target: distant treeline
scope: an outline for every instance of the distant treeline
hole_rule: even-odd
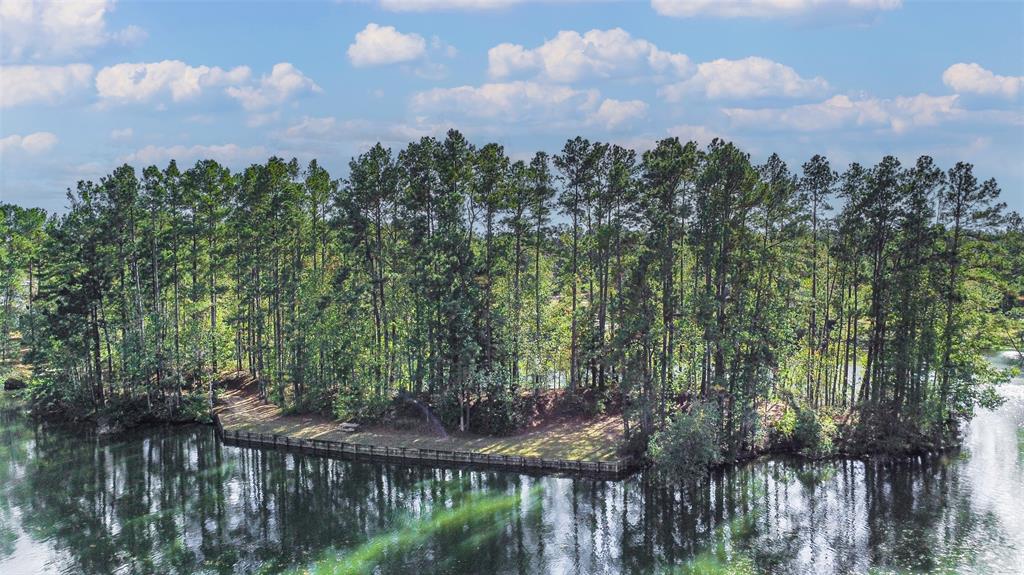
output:
[[[82,182],[68,194],[69,210],[46,219],[42,211],[3,207],[4,335],[17,328],[36,371],[35,401],[59,409],[181,409],[183,398],[204,398],[221,372],[247,370],[270,400],[291,408],[373,419],[402,391],[429,401],[448,427],[503,433],[521,424],[536,390],[557,387],[587,410],[623,410],[626,435],[644,439],[675,415],[699,403],[713,408],[721,447],[748,450],[763,436],[762,415],[770,405],[830,412],[878,437],[906,428],[927,437],[948,436],[985,396],[993,377],[978,353],[997,336],[993,317],[1019,304],[1023,231],[1019,216],[1004,215],[995,181],[979,181],[969,163],[942,170],[928,156],[907,167],[889,155],[874,166],[850,165],[840,174],[820,155],[793,172],[775,154],[760,166],[733,144],[716,139],[707,148],[666,138],[644,153],[575,137],[554,157],[539,151],[530,161],[513,161],[497,143],[476,148],[454,130],[443,139],[424,138],[396,153],[379,145],[351,161],[349,177],[336,180],[314,160],[307,166],[275,157],[236,173],[208,159],[188,169],[122,166],[98,182]]]

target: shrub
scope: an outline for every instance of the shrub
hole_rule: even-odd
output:
[[[821,428],[815,412],[810,409],[798,409],[796,413],[796,419],[793,436],[799,448],[805,450],[815,450],[818,444],[820,436]]]
[[[467,399],[471,403],[468,410],[469,416],[467,431],[492,435],[507,435],[513,433],[526,424],[535,410],[535,398],[531,395],[523,395],[512,385],[511,376],[507,370],[501,369],[489,373],[479,372],[473,375],[472,392]],[[439,396],[435,411],[448,429],[458,429],[461,411],[458,390],[452,390]],[[479,394],[474,390],[481,390]]]
[[[208,393],[201,391],[196,392],[183,395],[182,400],[176,415],[176,420],[181,421],[194,421],[204,423],[210,423],[212,420]]]
[[[703,476],[711,466],[722,462],[722,452],[718,437],[718,413],[714,405],[706,403],[695,403],[685,412],[677,413],[662,430],[655,432],[650,439],[649,454],[655,465],[669,476],[685,482],[692,481]]]
[[[371,393],[359,393],[354,389],[341,390],[336,398],[334,414],[339,420],[366,423],[381,421],[392,404],[390,398]]]
[[[786,441],[792,440],[796,427],[797,419],[795,410],[791,408],[787,407],[782,416],[774,424],[774,429],[778,437]]]
[[[835,449],[835,443],[838,433],[838,427],[833,417],[826,413],[821,413],[809,408],[800,408],[787,411],[787,415],[793,413],[793,425],[790,437],[795,448],[808,455],[817,456],[824,456],[833,453]]]

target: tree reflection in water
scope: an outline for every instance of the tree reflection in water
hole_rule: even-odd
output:
[[[708,564],[741,571],[751,560],[758,570],[779,573],[898,571],[1021,572],[1024,482],[1016,433],[1023,420],[1020,390],[999,412],[981,416],[968,443],[972,455],[932,457],[895,461],[802,463],[782,460],[762,461],[716,474],[698,486],[683,491],[644,474],[619,482],[367,463],[219,445],[211,428],[198,426],[151,429],[104,440],[77,431],[38,424],[10,411],[0,414],[0,573],[128,573],[277,572],[314,566],[328,572],[437,573],[646,573]]]

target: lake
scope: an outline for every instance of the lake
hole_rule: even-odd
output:
[[[648,473],[616,481],[368,463],[221,445],[209,426],[159,427],[103,439],[77,429],[37,423],[12,410],[0,411],[0,574],[9,575],[44,573],[277,573],[317,566],[326,572],[419,573],[642,573],[721,568],[779,573],[1024,573],[1024,379],[999,388],[1008,401],[996,411],[981,411],[971,424],[960,453],[893,461],[841,461],[810,463],[778,459],[758,461],[720,472],[689,491],[660,484]]]

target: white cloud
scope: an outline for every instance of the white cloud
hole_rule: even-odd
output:
[[[114,0],[41,1],[37,0],[0,0],[0,58],[10,60],[58,58],[80,54],[84,50],[95,48],[111,41],[125,43],[139,41],[146,33],[136,25],[115,32],[108,32],[106,25],[106,16],[115,6]]]
[[[610,130],[646,116],[648,105],[640,100],[621,101],[609,98],[602,101],[597,110],[590,115],[589,121],[594,124],[600,125]]]
[[[132,128],[125,128],[123,129],[115,129],[110,132],[110,139],[117,141],[124,141],[132,139],[134,133]]]
[[[477,86],[462,86],[451,88],[437,88],[414,94],[411,103],[413,110],[423,113],[454,113],[479,118],[499,119],[508,122],[530,119],[560,117],[562,113],[581,110],[593,110],[599,96],[596,90],[578,90],[565,86],[522,81],[503,83],[490,83]]]
[[[441,10],[483,10],[504,8],[516,4],[521,3],[525,0],[380,0],[380,6],[387,10],[399,12],[421,12]]]
[[[271,74],[262,76],[257,86],[228,87],[226,91],[228,95],[240,101],[246,110],[256,110],[283,103],[292,96],[300,93],[317,92],[323,92],[319,86],[290,63],[283,62],[274,65]]]
[[[718,98],[737,99],[776,96],[789,97],[801,97],[824,93],[829,87],[827,82],[821,77],[807,79],[800,76],[793,68],[762,57],[749,57],[737,60],[720,59],[699,64],[696,73],[686,80],[666,86],[659,91],[660,95],[670,102],[677,102],[683,99],[687,93],[702,92],[707,98]]]
[[[0,139],[0,153],[8,153],[19,151],[34,154],[45,152],[53,148],[59,141],[55,134],[48,132],[36,132],[25,136],[17,135],[11,135]]]
[[[800,17],[829,11],[850,13],[856,15],[898,9],[902,4],[902,0],[651,0],[651,7],[661,15],[680,18],[701,17],[724,18],[753,18],[764,19]]]
[[[560,31],[555,37],[532,49],[516,44],[504,43],[491,48],[488,53],[489,73],[494,78],[504,78],[520,72],[536,72],[545,79],[561,82],[572,82],[585,77],[608,77],[645,71],[682,75],[690,69],[690,61],[686,55],[663,51],[647,40],[634,38],[620,27],[608,30],[591,30],[583,34],[573,31]]]
[[[162,146],[149,145],[121,158],[119,161],[131,164],[149,165],[160,164],[173,159],[181,165],[186,166],[200,159],[212,159],[225,164],[236,165],[252,162],[265,160],[269,155],[263,146],[244,147],[234,144],[224,144],[222,145],[195,145],[191,146],[179,145],[162,147]]]
[[[958,93],[968,93],[986,95],[998,95],[1008,98],[1015,98],[1024,86],[1024,77],[1016,76],[1005,76],[997,75],[975,63],[957,63],[946,69],[942,77],[944,83]]]
[[[103,103],[120,103],[145,102],[169,96],[172,101],[179,102],[198,98],[206,89],[223,88],[226,95],[239,101],[246,110],[253,111],[281,104],[293,96],[305,92],[321,92],[319,86],[290,63],[284,62],[274,65],[270,74],[262,76],[256,83],[252,80],[250,67],[240,66],[227,70],[219,67],[193,66],[177,60],[166,60],[161,62],[147,63],[124,63],[104,68],[97,73],[95,82],[98,95]]]
[[[426,40],[418,34],[404,34],[398,31],[392,26],[380,26],[374,23],[369,23],[364,29],[356,34],[355,41],[348,47],[347,54],[352,64],[357,67],[389,64],[412,61],[421,58],[426,52]]]
[[[72,92],[88,85],[92,77],[93,68],[86,64],[72,64],[65,66],[0,66],[0,108],[4,108],[33,103],[53,103]]]
[[[96,87],[99,97],[104,100],[115,103],[148,101],[156,97],[169,94],[173,101],[182,101],[198,97],[205,88],[217,87],[242,83],[249,79],[251,73],[248,67],[242,66],[227,70],[218,67],[192,66],[177,60],[165,60],[160,62],[146,63],[126,63],[118,64],[101,69],[96,76]]]
[[[934,96],[920,94],[912,97],[899,97],[890,99],[868,98],[853,99],[845,95],[837,95],[820,103],[801,105],[785,108],[766,108],[760,109],[738,108],[727,108],[722,110],[734,125],[786,129],[801,131],[822,131],[858,126],[890,129],[898,134],[914,127],[934,125],[945,119],[955,118],[964,112],[958,105],[958,96]]]

